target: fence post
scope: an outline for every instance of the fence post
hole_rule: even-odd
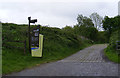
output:
[[[26,54],[26,39],[24,42],[24,54]]]

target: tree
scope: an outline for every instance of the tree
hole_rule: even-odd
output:
[[[110,34],[115,31],[119,29],[120,29],[120,21],[119,23],[120,19],[120,16],[117,16],[113,18],[110,18],[107,16],[106,15],[103,21],[103,26],[104,30],[108,31]]]
[[[90,17],[92,20],[94,24],[94,26],[97,30],[101,30],[102,26],[102,22],[103,18],[98,14],[96,13],[92,13],[90,16]]]
[[[118,16],[110,18],[107,16],[106,15],[103,21],[103,27],[104,29],[107,33],[108,38],[110,38],[111,34],[116,31],[119,30],[120,30],[120,21],[119,23],[120,19],[120,16]]]
[[[77,19],[78,25],[79,26],[90,27],[94,27],[94,25],[91,19],[87,17],[82,15],[78,15]]]
[[[98,30],[94,27],[82,27],[81,25],[80,30],[80,35],[84,36],[85,37],[94,41],[98,40],[97,39]]]
[[[83,21],[84,18],[82,14],[80,16],[78,13],[77,20],[79,26],[80,26],[84,24]]]
[[[80,27],[78,25],[74,25],[73,29],[75,34],[80,34]]]
[[[85,37],[90,39],[94,41],[96,41],[98,30],[95,28],[93,23],[91,19],[87,17],[82,15],[78,15],[77,20],[78,24],[74,26],[74,30],[75,34],[77,34]]]

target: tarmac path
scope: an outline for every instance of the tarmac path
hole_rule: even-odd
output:
[[[26,69],[20,72],[13,73],[9,75],[6,76],[118,76],[118,64],[108,61],[105,60],[103,53],[104,48],[108,47],[107,46],[106,44],[96,44],[98,45],[94,45],[79,51],[79,52],[76,53],[62,60],[58,60],[60,61],[49,63],[39,65],[41,66],[34,67],[30,69]]]

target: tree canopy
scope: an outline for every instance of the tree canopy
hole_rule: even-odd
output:
[[[94,27],[94,25],[91,19],[85,16],[81,15],[78,14],[77,20],[78,24],[78,26],[93,27]]]
[[[109,32],[109,34],[110,34],[115,31],[119,29],[120,29],[120,16],[117,16],[113,18],[110,18],[107,16],[106,15],[103,21],[103,26],[104,30]]]
[[[91,19],[94,24],[94,26],[97,30],[101,30],[102,26],[102,23],[103,19],[101,15],[100,17],[100,15],[96,13],[92,13],[90,16]]]

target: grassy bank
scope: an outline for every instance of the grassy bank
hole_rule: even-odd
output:
[[[23,49],[11,48],[7,48],[3,46],[2,49],[2,73],[4,74],[8,74],[12,72],[15,72],[20,71],[24,69],[34,67],[32,66],[40,65],[40,64],[54,61],[59,60],[71,55],[71,54],[75,53],[80,50],[90,45],[91,45],[91,40],[81,39],[81,37],[80,36],[73,33],[74,32],[69,32],[65,30],[57,28],[47,27],[40,26],[40,33],[44,35],[43,52],[43,57],[41,58],[33,58],[29,52],[28,51],[28,32],[27,34],[28,26],[26,25],[8,24],[3,24],[3,34],[2,32],[3,38],[4,38],[3,43],[8,45],[11,46],[11,45],[23,47],[21,46],[24,46],[18,43],[17,44],[12,42],[8,43],[5,41],[10,40],[18,40],[22,41],[26,40],[27,42],[27,48],[26,55],[24,55],[23,51],[24,51]],[[33,27],[35,26],[31,26],[31,30]]]

